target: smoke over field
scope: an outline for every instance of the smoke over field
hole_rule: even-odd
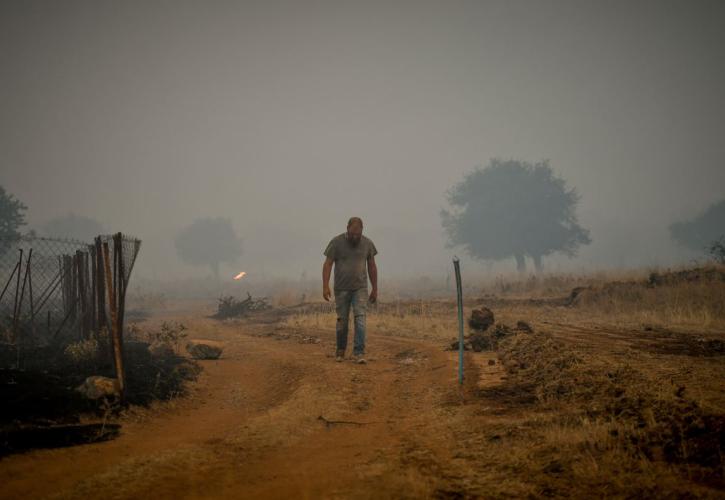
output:
[[[725,97],[725,4],[717,2],[454,1],[172,1],[5,0],[0,5],[0,476],[3,498],[160,497],[264,498],[719,497],[723,495],[725,434]]]

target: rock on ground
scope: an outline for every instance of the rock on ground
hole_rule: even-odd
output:
[[[223,348],[221,344],[215,341],[203,340],[193,340],[188,342],[186,347],[188,352],[193,358],[202,360],[207,359],[218,359],[221,355]]]
[[[95,400],[103,397],[116,396],[120,393],[117,379],[100,376],[90,376],[80,385],[75,389],[89,399]]]

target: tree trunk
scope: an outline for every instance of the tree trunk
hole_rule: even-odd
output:
[[[540,255],[534,255],[532,256],[536,272],[538,273],[542,273],[543,271],[543,267],[542,256]]]
[[[515,255],[517,270],[520,273],[524,273],[526,270],[526,264],[524,255],[520,254],[515,254]]]

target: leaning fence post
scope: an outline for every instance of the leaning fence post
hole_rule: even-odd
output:
[[[18,264],[16,264],[4,287],[2,292],[0,292],[0,300],[1,302],[5,294],[11,282],[12,282],[16,272],[18,271]]]
[[[25,290],[28,279],[30,266],[32,255],[32,247],[29,251],[26,264],[25,275],[23,279],[22,288],[20,294],[19,302],[17,302],[15,319],[13,327],[14,331],[13,335],[16,348],[16,363],[18,370],[20,367],[20,356],[21,348],[20,344],[19,327],[20,317],[22,313],[22,306],[24,299]],[[18,280],[20,275],[18,273]],[[17,299],[17,292],[16,297]]]
[[[453,261],[456,280],[458,317],[459,335],[459,359],[458,376],[459,384],[463,384],[464,374],[464,336],[463,313],[463,302],[461,278],[460,267],[460,263],[458,258],[454,256]]]
[[[34,337],[36,332],[35,325],[35,315],[34,300],[32,278],[32,270],[30,266],[30,255],[29,255],[27,264],[28,272],[29,302],[30,300],[30,320],[31,336]],[[32,254],[32,247],[31,249],[31,256]]]
[[[15,329],[15,323],[17,322],[18,308],[18,297],[20,289],[20,279],[22,272],[22,268],[23,248],[19,249],[18,271],[16,283],[15,292],[13,312],[13,326]]]
[[[106,278],[105,282],[108,295],[109,308],[111,314],[110,331],[114,352],[114,358],[119,391],[122,399],[123,399],[125,387],[124,380],[123,355],[120,337],[118,330],[114,283],[111,269],[108,242],[103,242],[102,246],[103,250],[103,255],[104,267]]]

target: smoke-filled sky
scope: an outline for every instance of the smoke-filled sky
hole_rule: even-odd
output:
[[[439,217],[447,189],[469,171],[495,157],[535,161],[544,159],[580,193],[579,221],[590,230],[593,242],[573,260],[549,258],[549,270],[668,264],[692,257],[669,239],[667,225],[694,216],[725,194],[725,3],[721,1],[328,1],[51,1],[0,1],[0,184],[28,205],[29,227],[40,227],[51,218],[71,213],[97,218],[109,232],[124,231],[144,240],[137,271],[151,277],[209,274],[209,269],[186,267],[176,256],[172,238],[195,218],[227,216],[243,239],[245,252],[238,264],[222,270],[295,277],[319,273],[327,241],[343,231],[351,214],[365,219],[365,233],[377,243],[381,273],[404,275],[445,273],[454,250],[447,249]],[[512,258],[501,269],[514,269]]]

